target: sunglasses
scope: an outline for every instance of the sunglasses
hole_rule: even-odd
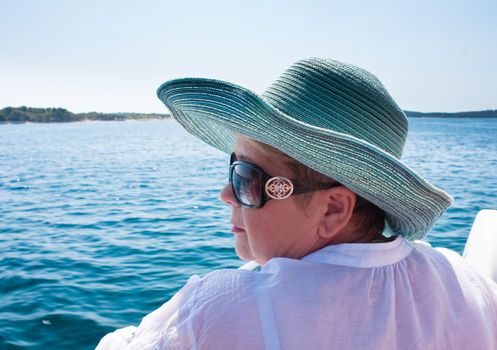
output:
[[[307,193],[330,188],[342,185],[338,183],[319,184],[315,187],[309,187],[283,176],[271,176],[267,174],[259,167],[252,163],[237,160],[235,153],[232,153],[230,158],[229,181],[231,183],[234,195],[237,201],[242,207],[249,208],[261,208],[270,199],[282,200],[296,194]]]

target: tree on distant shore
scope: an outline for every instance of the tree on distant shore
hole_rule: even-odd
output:
[[[67,110],[62,108],[34,108],[22,106],[23,107],[7,107],[1,110],[0,111],[0,122],[10,122],[14,123],[27,122],[67,122],[75,120],[75,115]]]

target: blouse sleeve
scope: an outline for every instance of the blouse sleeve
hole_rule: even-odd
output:
[[[137,349],[150,349],[158,347],[162,349],[195,349],[195,341],[193,334],[189,316],[189,310],[194,298],[196,288],[201,280],[199,276],[194,275],[188,281],[183,288],[179,291],[167,302],[144,318],[138,327],[129,326],[115,331],[106,335],[97,345],[96,350]]]

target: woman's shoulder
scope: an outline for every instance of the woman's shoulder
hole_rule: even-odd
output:
[[[230,298],[233,301],[244,298],[248,295],[253,295],[255,288],[261,288],[268,279],[268,274],[262,273],[259,271],[252,271],[237,269],[218,269],[207,274],[199,280],[196,294],[197,302],[203,302],[207,301],[212,302],[213,300]]]
[[[188,318],[193,330],[197,337],[203,337],[200,335],[217,334],[222,334],[229,329],[239,329],[245,321],[249,320],[251,324],[256,324],[258,319],[257,308],[257,300],[259,292],[266,287],[267,275],[256,271],[250,271],[234,269],[221,269],[209,273],[198,280],[196,284],[194,293],[188,302],[184,311],[184,316]],[[239,315],[243,315],[242,319]]]

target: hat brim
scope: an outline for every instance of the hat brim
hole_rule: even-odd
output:
[[[295,159],[319,172],[332,178],[346,186],[355,193],[378,206],[385,212],[388,226],[394,233],[412,240],[422,238],[451,203],[452,199],[448,194],[432,185],[391,155],[379,148],[363,140],[341,133],[307,124],[289,116],[276,109],[257,94],[241,86],[218,80],[195,78],[185,78],[165,82],[157,91],[158,97],[169,109],[173,117],[190,133],[218,149],[227,153],[232,153],[237,133],[272,146],[288,154]]]

